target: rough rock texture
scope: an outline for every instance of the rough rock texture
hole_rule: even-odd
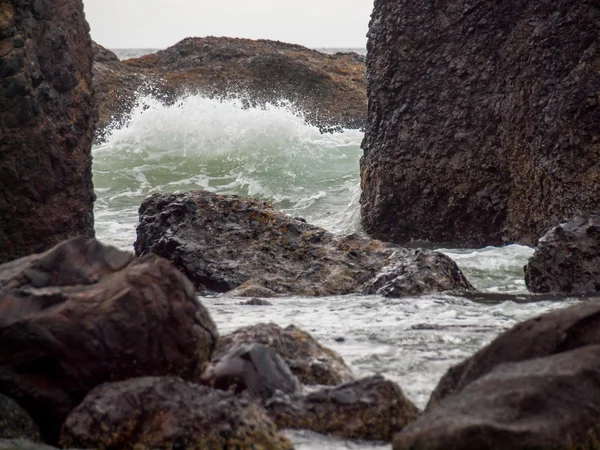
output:
[[[57,448],[53,447],[23,439],[0,439],[0,450],[54,450]]]
[[[101,383],[148,375],[175,375],[189,379],[197,378],[211,355],[216,339],[216,328],[208,313],[197,300],[192,284],[167,261],[152,254],[136,260],[131,254],[101,244],[93,239],[76,238],[60,244],[45,253],[24,258],[0,266],[0,391],[14,399],[37,421],[46,442],[55,443],[62,423],[72,408],[77,405],[92,388]]]
[[[36,441],[40,440],[39,430],[37,425],[25,410],[18,405],[15,401],[10,398],[0,394],[0,439],[18,439],[22,438]]]
[[[259,343],[270,347],[283,359],[302,383],[308,385],[337,385],[354,380],[353,374],[340,355],[334,351],[321,345],[307,332],[292,325],[282,328],[273,323],[263,323],[242,328],[220,338],[215,352],[215,358],[219,358],[227,353],[234,346],[240,343]]]
[[[525,267],[525,281],[529,290],[537,293],[564,292],[574,294],[593,294],[600,291],[600,214],[592,214],[583,216],[578,216],[552,229],[539,240],[534,254]]]
[[[266,406],[269,415],[280,428],[305,429],[349,439],[363,439],[383,441],[390,441],[393,435],[417,417],[418,411],[412,402],[406,398],[398,385],[379,376],[373,376],[334,388],[328,388],[303,396],[297,395],[293,396],[280,394],[268,401]]]
[[[173,377],[144,377],[116,383],[108,383],[94,389],[69,416],[63,428],[60,441],[61,445],[108,449],[195,449],[212,450],[231,449],[266,450],[293,449],[291,443],[277,431],[275,426],[262,409],[255,404],[226,392],[195,385]]]
[[[184,93],[197,93],[219,97],[242,95],[249,103],[276,102],[280,100],[289,100],[303,112],[310,121],[323,128],[342,126],[352,128],[364,127],[367,107],[364,57],[353,53],[326,54],[300,46],[275,41],[206,37],[185,39],[168,49],[120,63],[97,44],[96,59],[94,70],[94,85],[98,95],[100,116],[99,127],[104,128],[113,118],[119,120],[130,110],[136,89],[156,95],[170,101]]]
[[[284,393],[296,393],[301,389],[297,378],[279,355],[266,345],[255,343],[239,343],[234,345],[225,353],[214,359],[206,368],[200,380],[202,384],[218,389],[240,393],[244,392],[252,398],[264,401],[270,398],[277,391]]]
[[[177,194],[155,194],[145,199],[139,210],[140,221],[137,229],[136,254],[140,255],[152,252],[167,258],[193,281],[198,289],[227,292],[233,295],[262,296],[269,292],[273,295],[338,295],[360,292],[363,285],[374,277],[385,267],[406,260],[412,251],[395,247],[366,237],[355,235],[339,238],[325,230],[285,215],[275,210],[266,202],[234,196],[220,195],[202,191]],[[410,268],[415,275],[410,277],[416,289],[424,293],[438,291],[442,286],[446,289],[465,289],[472,288],[451,259],[440,253],[422,250],[431,257],[414,259],[419,266]],[[429,260],[439,261],[438,272],[432,277]],[[410,294],[397,288],[392,294],[398,296]],[[443,276],[461,275],[441,283]],[[414,287],[404,282],[404,287],[411,291]],[[435,283],[427,284],[429,279],[435,279]]]
[[[487,375],[470,384],[458,394],[445,399],[406,428],[394,438],[393,450],[444,449],[566,449],[598,448],[600,432],[600,346],[594,345],[547,357],[500,365]]]
[[[91,88],[93,55],[88,25],[84,17],[82,1],[38,0],[0,1],[0,263],[47,249],[66,238],[80,235],[93,236],[93,192],[91,166],[91,147],[97,114]]]
[[[395,0],[376,0],[369,31],[367,66],[369,113],[361,166],[362,188],[362,219],[365,230],[376,238],[402,243],[419,240],[454,246],[480,246],[514,242],[532,244],[550,227],[578,211],[595,211],[600,199],[600,163],[598,157],[600,137],[600,9],[596,0],[497,0],[458,0],[450,2]]]
[[[430,408],[444,398],[460,391],[475,380],[485,375],[494,369],[497,365],[507,362],[516,362],[535,358],[548,356],[590,345],[600,345],[600,302],[596,300],[591,300],[566,309],[558,310],[521,322],[499,336],[487,346],[465,361],[449,369],[441,379],[432,394],[427,408]]]

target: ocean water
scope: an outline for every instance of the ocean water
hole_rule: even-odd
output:
[[[323,135],[286,102],[261,108],[245,108],[240,100],[218,101],[192,95],[166,107],[152,98],[141,98],[127,126],[111,131],[106,142],[93,148],[93,172],[97,199],[95,209],[97,236],[101,241],[132,251],[139,204],[150,193],[200,189],[266,199],[279,209],[339,234],[360,231],[359,210],[360,181],[359,167],[361,132],[352,129]],[[388,299],[379,296],[293,297],[270,299],[272,306],[241,306],[239,298],[220,296],[200,299],[210,311],[222,335],[242,326],[268,321],[284,326],[294,324],[312,333],[318,340],[341,354],[358,377],[378,373],[399,383],[408,397],[422,408],[439,379],[448,368],[469,356],[513,324],[544,312],[571,305],[578,300],[529,295],[523,280],[523,268],[534,249],[513,245],[501,248],[467,249],[439,249],[454,259],[472,283],[482,292],[478,295],[458,296],[439,294],[412,298]],[[349,449],[390,448],[389,444],[346,441],[307,432],[289,431],[297,449]]]

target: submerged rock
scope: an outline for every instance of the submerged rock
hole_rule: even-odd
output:
[[[308,120],[325,130],[338,127],[357,128],[364,126],[367,107],[363,57],[353,53],[326,54],[300,46],[276,41],[240,39],[220,37],[186,38],[166,50],[121,62],[111,58],[107,60],[105,50],[97,46],[94,74],[94,86],[99,95],[100,127],[104,128],[111,120],[123,118],[133,105],[136,89],[171,102],[181,95],[192,93],[222,98],[239,96],[249,105],[288,100],[305,115]]]
[[[489,373],[498,365],[508,362],[517,362],[552,355],[582,347],[594,345],[600,345],[600,302],[596,300],[591,300],[565,309],[554,311],[531,319],[516,325],[496,338],[491,343],[463,362],[449,369],[441,379],[432,394],[427,408],[429,409],[447,396],[458,393],[471,383]]]
[[[287,365],[275,351],[265,345],[256,343],[239,343],[234,345],[226,352],[214,358],[208,366],[200,379],[201,383],[214,388],[240,393],[244,392],[253,398],[265,401],[278,391],[284,393],[295,393],[301,388],[297,378],[292,373]]]
[[[305,395],[290,395],[278,394],[266,403],[266,407],[269,415],[280,428],[305,429],[349,439],[360,439],[384,441],[390,441],[393,435],[417,417],[418,411],[412,402],[406,398],[398,385],[379,376],[366,378],[334,388],[327,388]]]
[[[36,442],[40,440],[39,430],[37,425],[25,410],[18,405],[14,400],[4,395],[0,394],[0,439],[29,439]]]
[[[354,380],[352,372],[338,353],[320,344],[307,332],[292,325],[282,328],[272,323],[264,323],[241,328],[220,338],[215,353],[215,358],[219,358],[229,352],[231,348],[241,343],[260,343],[273,349],[285,362],[303,384],[337,385]]]
[[[256,289],[262,289],[260,296],[265,296],[264,289],[276,295],[301,295],[310,296],[339,295],[361,292],[364,285],[377,292],[368,282],[386,268],[386,279],[398,278],[399,282],[383,293],[395,296],[408,295],[413,292],[426,293],[449,289],[467,289],[472,288],[453,261],[441,253],[421,249],[418,259],[409,251],[355,234],[340,238],[320,228],[287,216],[275,210],[266,202],[241,197],[213,194],[203,190],[178,194],[155,194],[145,199],[139,210],[140,219],[135,246],[136,254],[141,255],[151,252],[167,258],[190,278],[198,289],[256,296]],[[407,263],[412,257],[415,265]],[[396,267],[391,275],[390,267]]]
[[[525,267],[525,279],[528,289],[533,292],[544,293],[564,292],[571,294],[593,294],[600,291],[600,214],[591,214],[583,216],[578,216],[552,229],[538,241],[535,252]]]
[[[592,345],[548,357],[498,365],[489,373],[465,387],[460,393],[446,398],[404,429],[394,439],[393,450],[444,449],[542,449],[548,448],[557,449],[596,448],[598,444],[598,424],[600,420],[600,346]]]
[[[291,443],[282,435],[260,407],[254,403],[238,398],[230,393],[193,384],[174,377],[143,377],[115,383],[108,383],[94,389],[69,416],[63,428],[60,441],[63,446],[115,449],[192,449],[215,450],[228,449],[251,450],[255,449],[274,450],[293,449]]]
[[[365,231],[376,238],[399,243],[426,241],[447,246],[475,247],[517,242],[531,246],[549,228],[577,211],[595,211],[600,203],[598,143],[600,136],[600,71],[596,70],[600,52],[600,12],[596,2],[564,0],[534,0],[502,1],[475,0],[432,3],[428,0],[376,0],[370,24],[367,63],[369,110],[361,163],[362,221]]]
[[[43,254],[30,256],[0,266],[0,391],[15,399],[36,420],[46,441],[56,443],[60,426],[72,408],[78,404],[90,390],[101,383],[148,375],[175,375],[192,380],[200,375],[204,365],[210,358],[216,339],[216,328],[208,313],[198,301],[192,284],[166,260],[150,255],[137,259],[131,254],[101,244],[93,239],[76,238],[64,242]]]
[[[82,1],[36,0],[0,2],[0,263],[45,250],[67,238],[79,235],[93,236],[93,204],[94,198],[91,167],[91,147],[97,115],[91,84],[93,56],[88,24],[85,19]]]

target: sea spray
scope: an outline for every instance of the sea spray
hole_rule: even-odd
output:
[[[275,207],[293,216],[300,216],[308,221],[336,233],[345,234],[356,231],[359,226],[359,167],[361,132],[357,130],[343,130],[333,133],[322,133],[288,103],[250,107],[241,99],[221,100],[191,94],[170,105],[151,97],[140,97],[126,125],[109,131],[103,143],[94,147],[94,182],[98,199],[96,203],[96,227],[99,234],[111,236],[112,243],[122,248],[130,248],[135,238],[134,229],[137,219],[137,208],[145,197],[153,193],[204,189],[219,193],[241,195],[267,200]]]

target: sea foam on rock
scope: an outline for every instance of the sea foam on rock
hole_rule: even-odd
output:
[[[365,231],[376,238],[399,243],[427,241],[449,247],[476,247],[514,243],[531,245],[553,225],[579,211],[595,211],[600,201],[598,143],[600,136],[600,72],[597,68],[600,57],[600,12],[596,2],[564,0],[461,0],[433,3],[428,0],[376,0],[368,34],[367,72],[369,108],[361,168],[362,190],[362,221]]]
[[[45,250],[67,238],[80,235],[93,236],[93,196],[91,147],[97,115],[92,86],[92,68],[93,56],[88,25],[86,21],[81,0],[20,0],[22,1],[0,1],[0,263]]]
[[[32,255],[0,266],[0,392],[16,400],[35,420],[47,442],[56,443],[61,425],[71,410],[96,386],[105,382],[151,375],[172,375],[191,380],[199,377],[216,344],[217,330],[207,310],[198,302],[193,285],[167,261],[154,255],[136,258],[131,254],[101,244],[94,239],[74,238],[58,245],[42,254]]]
[[[155,253],[168,259],[192,280],[198,289],[241,295],[256,296],[258,291],[279,295],[301,295],[312,296],[339,295],[361,292],[365,289],[370,293],[399,296],[448,290],[473,289],[454,262],[443,254],[427,250],[418,250],[426,258],[414,258],[414,264],[409,265],[410,276],[403,277],[407,268],[399,262],[408,261],[411,251],[355,234],[344,237],[337,237],[323,229],[293,218],[275,210],[266,202],[237,196],[219,195],[204,190],[177,194],[155,194],[145,199],[140,208],[135,249],[138,255]],[[386,279],[401,279],[391,288],[385,290],[386,282],[380,290],[368,283],[386,267],[395,267],[395,277],[386,272]]]
[[[535,251],[525,267],[525,280],[529,291],[540,293],[553,293],[562,292],[572,294],[593,294],[600,291],[600,214],[596,213],[575,217],[553,228],[538,241]]]

